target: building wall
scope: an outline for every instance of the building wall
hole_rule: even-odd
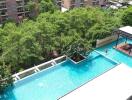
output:
[[[87,2],[86,5],[94,6],[98,5],[96,6],[101,6],[105,4],[106,4],[107,0],[84,0]]]
[[[106,0],[62,0],[62,6],[68,9],[76,7],[85,6],[99,6],[104,5]]]
[[[0,23],[2,23],[8,19],[10,19],[16,21],[18,23],[22,21],[24,17],[25,18],[27,16],[29,16],[29,10],[28,12],[25,8],[25,6],[29,0],[0,0]],[[32,1],[36,2],[36,7],[34,11],[34,14],[32,15],[38,14],[38,10],[36,8],[37,8],[37,6],[38,0],[34,0]]]
[[[18,21],[17,12],[17,5],[16,0],[6,0],[6,6],[8,10],[7,9],[8,18],[11,19]]]
[[[71,4],[71,0],[62,0],[62,6],[68,9],[70,8]]]
[[[86,6],[90,6],[93,5],[92,2],[94,0],[85,0],[85,4]]]
[[[109,0],[100,0],[100,5],[106,5],[108,1]]]
[[[6,20],[7,16],[7,9],[6,4],[6,0],[0,0],[0,23],[5,20]]]

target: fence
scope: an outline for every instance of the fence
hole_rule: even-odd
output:
[[[15,81],[16,81],[28,76],[38,72],[44,69],[48,68],[57,64],[65,60],[66,60],[66,56],[65,55],[60,57],[59,57],[55,59],[49,61],[41,64],[28,69],[21,72],[17,73],[13,75],[12,76],[14,80]]]

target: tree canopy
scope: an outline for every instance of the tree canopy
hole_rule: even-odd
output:
[[[12,86],[12,82],[13,82],[11,75],[11,71],[10,73],[11,69],[10,71],[10,66],[6,66],[5,64],[0,64],[0,95],[4,93],[5,91],[4,90],[11,86]]]
[[[130,7],[124,11],[122,17],[122,21],[123,25],[128,25],[132,26],[132,7]]]
[[[53,11],[57,10],[57,6],[54,4],[53,0],[40,0],[39,3],[39,9],[41,13],[46,12],[55,12]]]
[[[0,62],[4,61],[6,65],[10,65],[12,69],[12,73],[18,72],[20,70],[34,66],[34,64],[38,64],[44,61],[54,58],[53,53],[55,51],[59,54],[57,55],[62,55],[65,50],[65,49],[70,43],[74,41],[75,42],[81,39],[81,40],[85,40],[85,43],[93,44],[96,40],[97,39],[105,38],[113,33],[111,32],[120,26],[120,21],[117,16],[110,16],[111,13],[109,13],[99,8],[87,7],[89,8],[79,8],[68,11],[70,12],[61,13],[60,11],[56,11],[53,13],[48,12],[42,13],[38,16],[36,20],[25,20],[21,23],[18,25],[15,24],[10,22],[5,24],[3,28],[0,28],[0,51],[1,58],[4,60],[0,61]],[[44,2],[48,2],[49,0],[45,1],[41,1]]]

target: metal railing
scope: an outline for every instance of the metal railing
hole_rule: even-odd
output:
[[[38,72],[44,69],[48,68],[57,64],[61,62],[66,60],[66,56],[65,55],[60,57],[59,57],[49,61],[41,64],[33,67],[25,70],[21,72],[17,73],[13,75],[12,76],[15,82],[16,81],[17,81],[28,76]]]

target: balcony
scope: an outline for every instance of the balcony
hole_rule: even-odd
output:
[[[7,0],[0,0],[0,4],[3,3],[7,2],[5,1]]]
[[[0,16],[5,17],[3,16],[8,16],[7,12],[5,13],[0,13]]]
[[[0,13],[0,15],[5,15],[7,12],[7,10],[1,10]]]
[[[2,10],[6,8],[6,4],[4,3],[0,3],[0,10]]]
[[[21,7],[25,6],[24,5],[23,1],[17,1],[17,8]]]
[[[71,5],[76,5],[76,4],[75,0],[73,0],[69,3],[71,3]]]

